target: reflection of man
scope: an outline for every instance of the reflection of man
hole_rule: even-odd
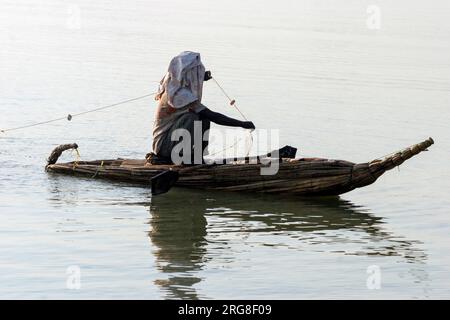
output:
[[[156,266],[167,278],[159,279],[155,280],[155,284],[165,290],[166,298],[187,299],[198,299],[197,293],[193,285],[202,280],[195,273],[200,271],[205,261],[206,243],[206,226],[207,222],[204,213],[204,208],[199,210],[196,206],[194,210],[187,210],[182,206],[175,206],[172,204],[186,199],[182,194],[182,198],[173,198],[172,194],[167,200],[160,198],[158,200],[158,205],[150,207],[151,218],[150,221],[151,230],[149,234],[156,260]]]
[[[194,152],[194,124],[196,121],[201,122],[202,128],[202,138],[207,139],[210,121],[220,125],[235,127],[241,127],[247,129],[254,129],[255,127],[251,121],[240,121],[210,110],[201,103],[203,86],[203,81],[211,80],[211,74],[209,71],[205,72],[205,68],[201,61],[199,53],[186,51],[173,58],[169,65],[168,72],[161,81],[160,89],[155,98],[159,101],[156,112],[153,133],[153,153],[149,154],[147,158],[151,164],[172,163],[171,156],[172,150],[179,141],[172,141],[172,133],[178,129],[184,129],[188,131],[190,135],[191,164],[192,163]],[[203,141],[201,153],[204,154],[209,141]]]

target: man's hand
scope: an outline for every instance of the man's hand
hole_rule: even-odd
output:
[[[211,71],[206,71],[204,77],[204,81],[208,81],[209,80],[212,78]]]
[[[247,129],[255,129],[255,125],[250,121],[242,121],[228,117],[224,115],[217,112],[214,112],[209,109],[205,107],[202,111],[199,112],[200,117],[204,119],[207,119],[219,125],[234,127],[239,127]]]
[[[249,121],[244,121],[246,122],[243,122],[242,128],[247,129],[249,129],[254,130],[255,128],[255,124],[254,126],[253,122]]]

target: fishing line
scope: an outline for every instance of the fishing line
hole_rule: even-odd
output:
[[[230,102],[230,105],[235,107],[236,109],[241,115],[245,121],[248,121],[244,114],[241,111],[238,107],[235,102],[236,102],[235,99],[231,99],[231,98],[226,92],[223,88],[213,76],[212,78],[217,85],[225,96]]]
[[[0,133],[5,133],[11,131],[19,130],[32,127],[43,125],[58,121],[65,120],[71,121],[75,117],[107,109],[131,102],[143,99],[150,96],[157,94],[155,93],[147,94],[118,102],[104,106],[73,114],[68,114],[67,116],[63,117],[56,118],[44,121],[26,125],[5,129],[0,129]]]
[[[214,77],[211,77],[227,99],[229,100],[231,106],[235,107],[245,121],[248,121],[246,117],[236,104],[236,103],[235,99],[232,99]],[[252,134],[254,129],[249,129],[249,134],[250,142],[247,149],[246,153],[246,157],[248,157],[250,152],[253,145],[253,134]],[[212,154],[209,156],[213,156],[219,153],[223,153],[223,152],[236,146],[243,138],[240,138],[233,144],[232,145]]]

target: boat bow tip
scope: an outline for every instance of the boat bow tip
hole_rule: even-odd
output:
[[[434,144],[434,140],[431,137],[419,143],[415,144],[400,151],[393,153],[382,158],[376,159],[370,162],[369,166],[372,173],[376,173],[381,171],[381,174],[385,172],[403,164],[403,162],[424,151],[428,151],[429,147]]]

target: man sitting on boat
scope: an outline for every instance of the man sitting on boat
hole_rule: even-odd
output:
[[[249,129],[255,129],[254,124],[250,121],[240,121],[212,111],[201,103],[203,86],[203,82],[212,78],[210,70],[206,72],[199,53],[185,51],[171,60],[167,73],[161,81],[159,90],[155,98],[158,102],[153,131],[153,152],[147,155],[148,162],[152,164],[173,164],[172,152],[179,143],[179,129],[185,129],[190,134],[190,139],[182,139],[181,143],[185,142],[183,151],[186,151],[186,142],[191,155],[189,161],[189,165],[200,160],[200,164],[203,160],[203,155],[207,154],[208,136],[211,121],[219,125]],[[201,126],[201,157],[194,157],[195,153],[200,151],[195,147],[195,141],[199,141],[195,135]]]

